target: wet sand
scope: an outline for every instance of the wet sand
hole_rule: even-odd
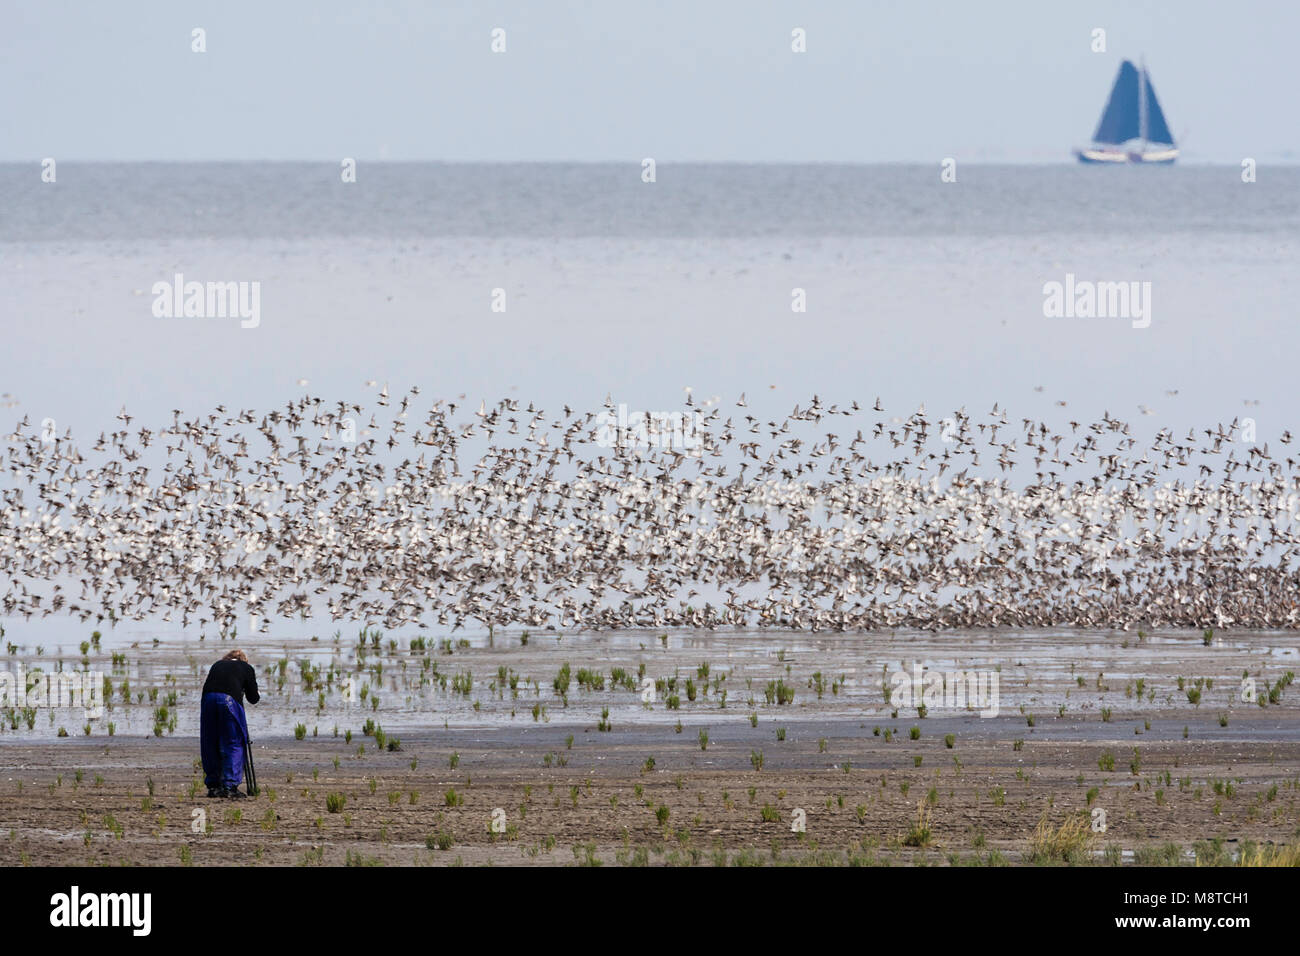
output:
[[[1170,843],[1185,855],[1199,842],[1219,839],[1223,848],[1300,843],[1300,688],[1284,685],[1267,707],[1241,701],[1241,674],[1248,671],[1264,695],[1297,666],[1297,634],[1189,634],[1083,633],[857,634],[631,633],[562,635],[513,632],[413,650],[405,636],[383,635],[359,655],[357,636],[240,641],[260,671],[264,701],[248,709],[261,794],[241,801],[207,800],[198,763],[197,710],[201,671],[232,642],[118,641],[116,674],[108,644],[86,658],[114,684],[114,704],[85,733],[81,712],[60,710],[0,731],[0,864],[480,864],[991,863],[1028,861],[1037,824],[1090,821],[1071,859],[1149,862]],[[881,680],[916,663],[937,672],[973,668],[998,675],[998,717],[941,706],[892,710]],[[765,699],[770,680],[795,690],[789,704]],[[6,664],[51,664],[20,645]],[[400,740],[396,750],[380,749],[367,721]],[[583,668],[603,676],[604,689],[578,686]],[[305,657],[322,670],[311,682],[298,675]],[[571,666],[567,696],[555,686],[565,662]],[[360,678],[354,696],[331,670]],[[283,687],[269,665],[286,658]],[[165,723],[155,711],[174,692]],[[327,805],[331,793],[346,798],[335,813]],[[121,680],[130,681],[131,704],[121,700]],[[610,679],[617,667],[629,674],[619,686]],[[74,649],[65,666],[83,666]],[[927,827],[915,826],[922,803]]]

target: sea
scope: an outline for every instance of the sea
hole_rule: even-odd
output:
[[[353,182],[336,162],[315,163],[59,163],[54,183],[44,181],[39,163],[0,165],[0,428],[46,422],[91,444],[126,407],[136,428],[222,407],[265,411],[305,396],[368,403],[381,387],[477,406],[507,397],[544,408],[596,408],[606,401],[650,412],[680,409],[686,398],[731,409],[743,394],[751,415],[783,416],[797,405],[881,401],[887,415],[985,413],[991,408],[1062,425],[1112,414],[1143,431],[1200,429],[1248,419],[1262,444],[1300,426],[1294,399],[1300,337],[1300,166],[1260,166],[1250,178],[1237,166],[1089,167],[1074,165],[877,165],[657,164],[651,177],[641,162],[578,164],[358,163]],[[195,281],[256,289],[256,316],[175,314],[175,289]],[[1096,291],[1088,309],[1080,289]]]

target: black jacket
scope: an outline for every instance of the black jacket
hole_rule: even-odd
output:
[[[203,689],[203,694],[214,693],[225,693],[241,703],[246,695],[249,702],[256,704],[260,698],[254,669],[249,664],[237,659],[231,660],[222,659],[212,665],[208,673]]]

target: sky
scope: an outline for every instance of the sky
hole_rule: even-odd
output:
[[[438,2],[309,2],[131,0],[121,3],[0,0],[0,161],[279,160],[609,161],[826,162],[1061,162],[1093,132],[1121,58],[1145,57],[1174,135],[1190,162],[1300,161],[1300,134],[1293,98],[1300,79],[1294,52],[1300,5],[1288,0],[1141,2],[864,2],[860,0],[657,0],[653,3],[477,0]],[[806,30],[806,53],[791,51],[793,29]],[[505,53],[492,53],[492,30],[505,30]],[[206,53],[192,52],[194,28],[205,30]],[[1092,52],[1096,28],[1106,30],[1106,52]]]

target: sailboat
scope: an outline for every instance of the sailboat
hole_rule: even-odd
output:
[[[1169,164],[1176,160],[1178,152],[1144,63],[1139,69],[1130,60],[1123,60],[1090,146],[1074,150],[1080,162],[1091,164],[1139,163]]]

